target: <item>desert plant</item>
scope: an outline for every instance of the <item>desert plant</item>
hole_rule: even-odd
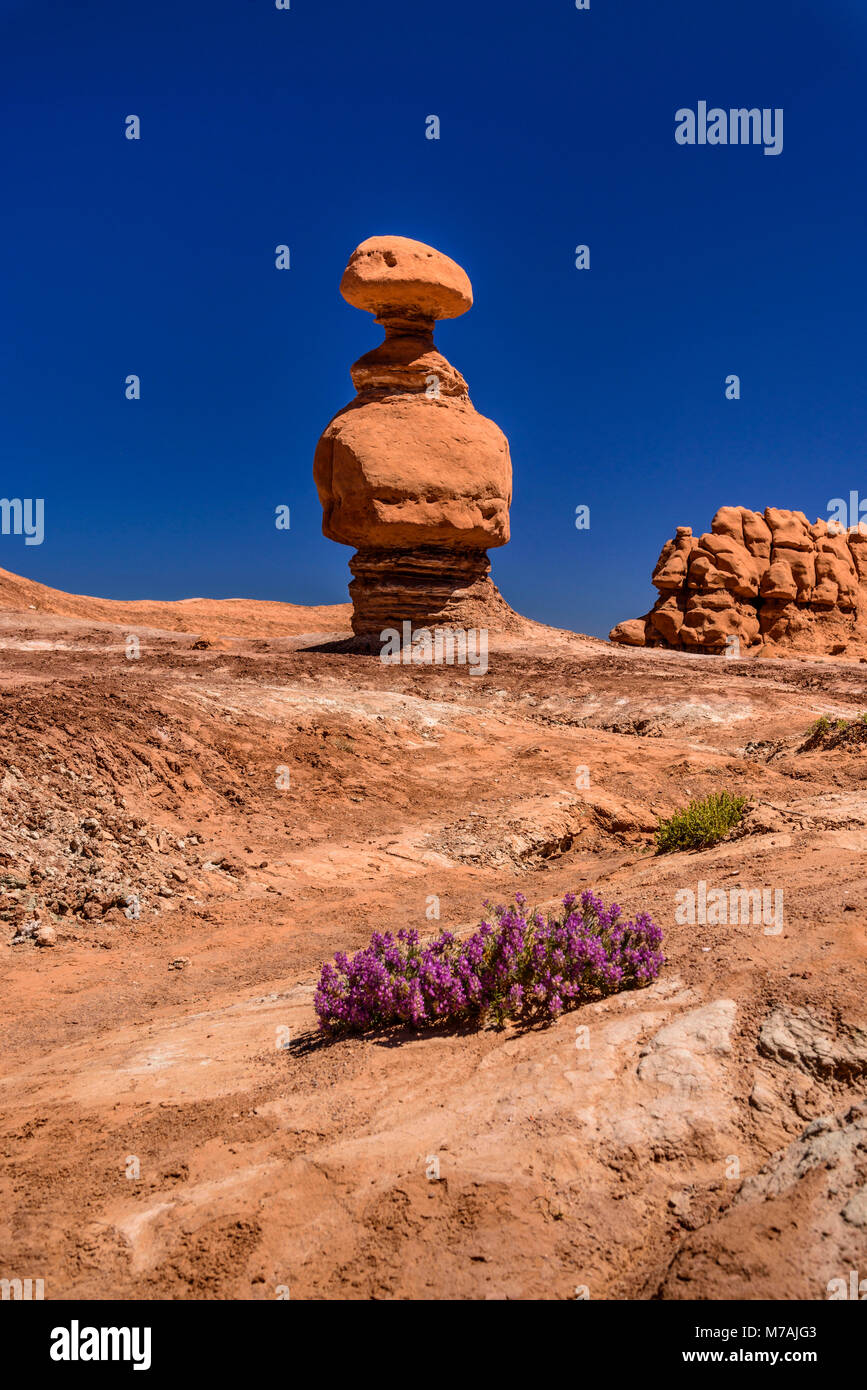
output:
[[[830,722],[826,715],[816,719],[807,731],[807,736],[810,737],[827,732],[830,728]]]
[[[826,716],[817,719],[809,728],[798,752],[813,751],[817,749],[824,751],[860,746],[864,743],[865,727],[867,723],[867,711],[856,718],[849,720],[841,717],[832,721]]]
[[[587,1000],[655,980],[665,959],[659,949],[663,933],[645,912],[626,922],[617,903],[608,907],[588,890],[577,901],[575,894],[567,894],[558,913],[528,912],[523,895],[516,894],[513,906],[498,906],[470,937],[462,941],[446,930],[425,946],[415,930],[401,930],[396,934],[374,932],[369,945],[351,957],[341,952],[323,966],[314,1002],[322,1031],[331,1035],[405,1023],[415,1027],[445,1022],[520,1019],[552,1018]]]
[[[668,819],[659,818],[655,836],[657,853],[708,847],[717,843],[741,820],[746,802],[745,797],[735,797],[725,790],[691,802],[686,807],[677,811]]]
[[[862,715],[851,720],[838,720],[829,735],[824,736],[825,745],[830,748],[836,748],[853,749],[863,747],[867,739],[867,717]]]

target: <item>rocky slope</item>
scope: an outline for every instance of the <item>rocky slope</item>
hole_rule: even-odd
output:
[[[124,658],[125,626],[31,609],[0,614],[0,917],[0,1002],[5,1054],[0,1093],[0,1240],[5,1272],[46,1278],[46,1297],[201,1298],[417,1297],[826,1299],[833,1281],[867,1269],[863,1095],[867,1076],[864,955],[867,944],[867,743],[860,734],[867,675],[858,662],[722,662],[707,656],[620,647],[556,632],[494,640],[484,678],[457,668],[395,666],[335,648],[330,626],[309,637],[244,637],[203,646],[195,633],[151,632],[137,661]],[[652,988],[595,1002],[544,1027],[406,1034],[320,1043],[311,1000],[321,961],[366,943],[373,928],[470,929],[487,897],[549,903],[584,885],[657,918],[665,932],[666,967]],[[697,853],[654,856],[655,817],[723,785],[749,799],[748,818],[726,842]],[[677,896],[703,882],[709,889],[784,892],[782,930],[769,932],[757,921],[686,922]],[[22,927],[50,928],[49,946]]]

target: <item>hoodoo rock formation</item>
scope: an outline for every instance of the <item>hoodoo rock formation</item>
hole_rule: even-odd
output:
[[[811,525],[803,512],[767,508],[763,515],[745,508],[724,506],[714,515],[710,532],[694,538],[690,527],[678,527],[674,538],[664,545],[651,580],[661,595],[651,611],[642,618],[623,621],[610,632],[612,642],[638,646],[657,646],[711,653],[732,648],[731,638],[737,637],[742,655],[798,652],[856,656],[867,650],[867,536],[856,528],[848,531],[820,519]]]
[[[515,617],[491,581],[487,550],[508,542],[512,476],[508,441],[497,425],[475,411],[462,375],[437,351],[433,339],[435,320],[460,316],[472,306],[472,287],[463,269],[436,249],[402,237],[373,237],[354,251],[339,286],[348,303],[372,313],[386,333],[381,345],[360,358],[350,370],[357,395],[329,424],[317,445],[313,474],[323,509],[323,533],[328,538],[357,548],[350,562],[354,633],[371,636],[408,620],[415,626],[508,624]]]

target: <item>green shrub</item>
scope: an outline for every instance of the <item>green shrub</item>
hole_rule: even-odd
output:
[[[657,853],[664,853],[680,850],[702,848],[716,844],[741,820],[747,798],[733,796],[726,790],[699,800],[692,800],[687,807],[676,812],[668,819],[659,819],[655,835]]]
[[[828,754],[839,751],[847,752],[867,751],[867,711],[850,720],[840,718],[832,720],[825,716],[815,721],[809,728],[803,741],[795,751],[799,753],[818,751]]]

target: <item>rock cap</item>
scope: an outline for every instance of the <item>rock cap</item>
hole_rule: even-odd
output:
[[[371,312],[378,318],[395,318],[403,315],[434,320],[458,317],[469,309],[473,304],[472,286],[464,270],[453,260],[426,244],[399,236],[375,236],[365,240],[353,252],[340,283],[340,293],[353,306]]]

